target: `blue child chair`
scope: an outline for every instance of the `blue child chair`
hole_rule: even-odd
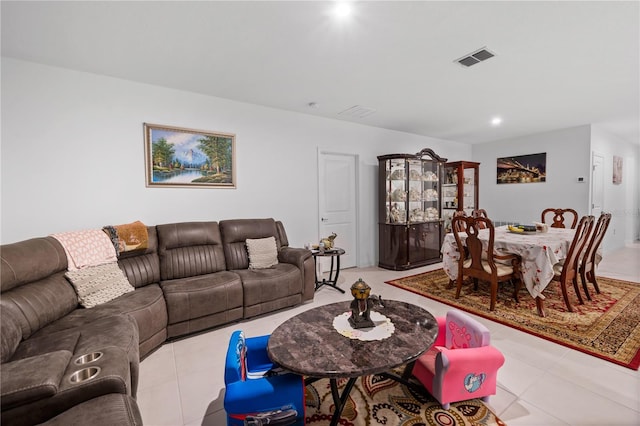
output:
[[[230,339],[225,362],[225,386],[224,407],[227,414],[227,422],[228,426],[260,425],[264,424],[275,425],[304,425],[304,397],[305,387],[303,377],[295,374],[282,372],[272,363],[267,354],[268,335],[256,337],[246,338],[242,331],[234,331]]]

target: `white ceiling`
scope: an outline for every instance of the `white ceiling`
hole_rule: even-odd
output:
[[[593,123],[635,143],[640,140],[639,2],[635,1],[467,2],[354,1],[351,19],[338,21],[330,12],[335,2],[298,2],[140,1],[15,2],[1,1],[2,56],[4,56],[283,109],[467,143],[477,143]],[[484,46],[497,55],[468,69],[453,61]],[[339,112],[358,104],[377,111],[364,118],[339,116]],[[503,125],[496,128],[489,123],[495,115],[503,116]]]

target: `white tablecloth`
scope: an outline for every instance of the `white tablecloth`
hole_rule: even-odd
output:
[[[509,233],[507,226],[495,227],[494,251],[505,252],[521,255],[522,260],[521,269],[523,281],[528,291],[534,298],[539,296],[543,299],[542,292],[551,281],[554,275],[553,266],[565,259],[575,234],[575,229],[549,228],[547,233],[523,234]],[[457,280],[459,255],[454,235],[450,233],[445,236],[441,252],[443,256],[443,269],[452,280]],[[489,230],[485,229],[479,232],[479,238],[488,244]],[[461,235],[466,239],[466,234]]]

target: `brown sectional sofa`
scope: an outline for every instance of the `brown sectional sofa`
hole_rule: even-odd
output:
[[[53,237],[36,238],[0,247],[1,265],[0,329],[1,333],[1,421],[3,425],[72,424],[78,419],[96,425],[113,424],[109,418],[115,416],[123,419],[122,424],[142,424],[135,400],[138,383],[139,361],[169,339],[182,337],[207,329],[297,305],[313,299],[315,289],[313,260],[308,249],[290,248],[283,224],[272,219],[241,219],[216,222],[189,222],[148,226],[148,248],[119,254],[118,265],[136,290],[90,309],[80,308],[75,290],[66,278],[67,261],[63,246]],[[245,239],[275,237],[279,264],[267,269],[250,269]],[[82,355],[101,352],[101,357],[85,364],[77,364]],[[97,370],[97,376],[88,380],[73,382],[74,374],[83,378]],[[80,371],[93,367],[88,373]]]

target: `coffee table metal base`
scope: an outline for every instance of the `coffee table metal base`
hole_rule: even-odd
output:
[[[335,426],[339,424],[339,421],[347,400],[353,388],[358,377],[351,377],[340,394],[337,383],[338,379],[334,378],[330,378],[330,386],[335,408],[330,424],[330,426]],[[402,376],[399,376],[393,373],[387,372],[377,374],[387,379],[396,381],[419,392],[424,392],[424,389],[408,380],[411,374],[415,360],[406,365]],[[321,379],[317,378],[307,378],[305,381],[305,386]]]

